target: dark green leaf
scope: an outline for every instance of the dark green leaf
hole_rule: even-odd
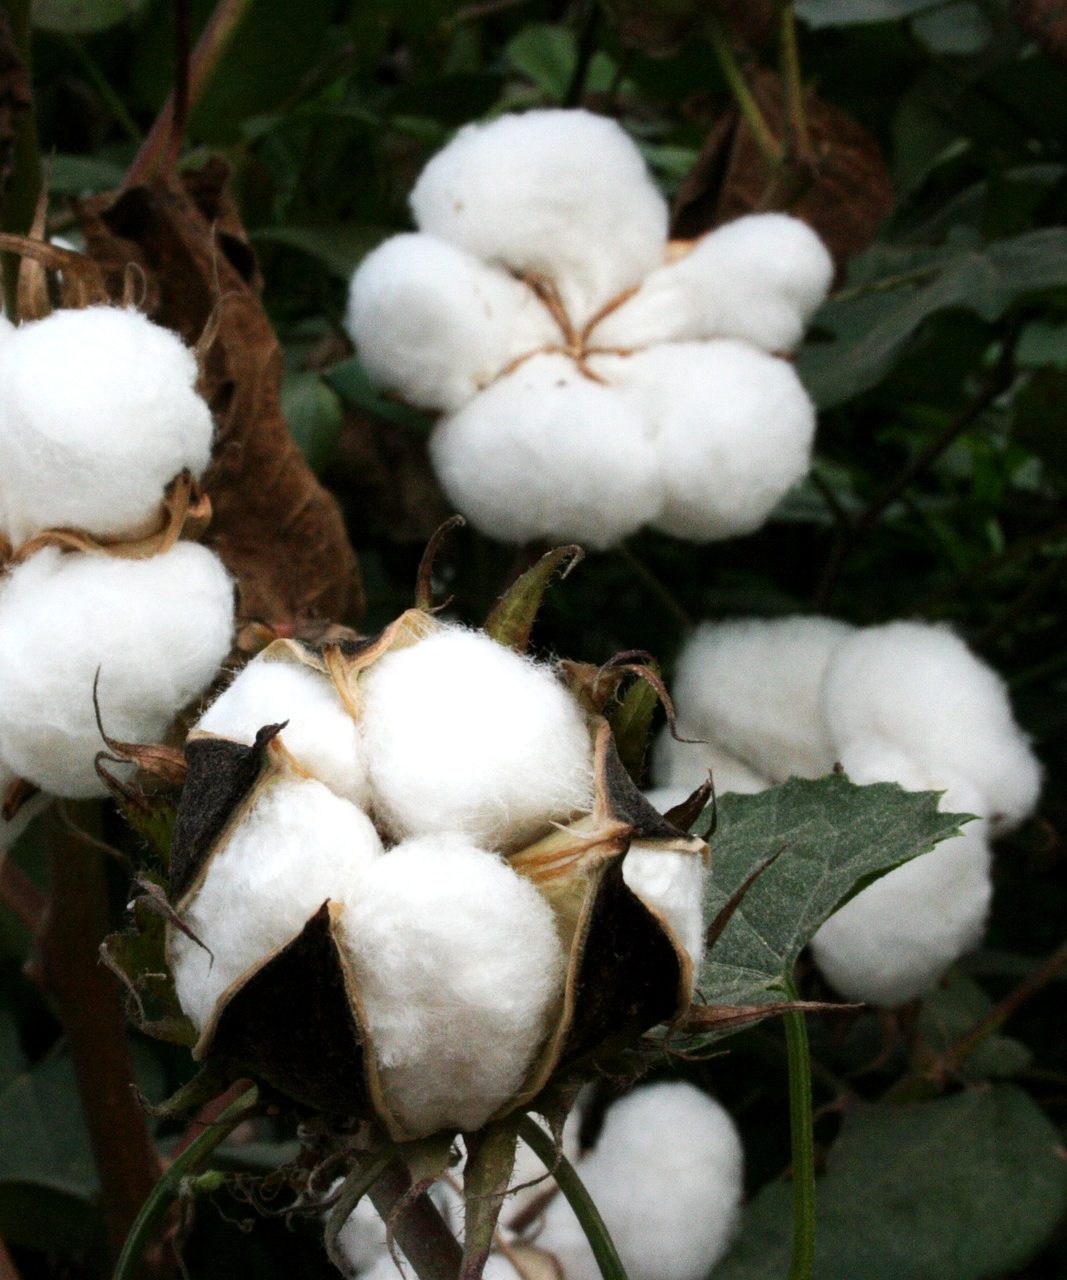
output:
[[[31,13],[32,21],[35,26],[48,31],[71,35],[87,34],[114,26],[130,17],[143,7],[145,0],[32,0]]]
[[[892,21],[931,9],[938,5],[943,0],[797,0],[795,7],[797,15],[814,28],[854,25]]]
[[[307,370],[287,375],[284,379],[281,392],[282,408],[289,430],[312,470],[317,474],[321,473],[330,460],[340,436],[343,418],[342,404],[337,392],[323,381],[319,374]]]
[[[347,281],[364,256],[388,234],[383,228],[354,225],[340,225],[328,227],[311,227],[287,225],[257,229],[250,233],[254,243],[283,245],[314,257],[333,274]]]
[[[386,398],[372,385],[357,356],[334,365],[324,376],[327,383],[348,403],[389,421],[406,426],[424,435],[429,426],[426,416],[407,406]]]
[[[935,1060],[975,1027],[992,1007],[992,1002],[976,982],[958,969],[952,971],[940,987],[923,1001],[918,1028],[925,1052]],[[992,1034],[980,1043],[965,1060],[962,1067],[963,1074],[973,1079],[1009,1076],[1029,1065],[1032,1056],[1028,1048],[1018,1040],[1001,1034]]]

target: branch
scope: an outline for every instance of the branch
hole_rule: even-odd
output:
[[[425,1192],[411,1199],[412,1182],[407,1165],[398,1157],[391,1161],[369,1191],[370,1198],[383,1221],[392,1227],[392,1233],[420,1280],[458,1280],[462,1263],[462,1250],[433,1203]]]

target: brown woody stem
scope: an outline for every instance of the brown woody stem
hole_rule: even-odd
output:
[[[370,1190],[370,1197],[383,1222],[391,1223],[394,1236],[420,1280],[457,1280],[462,1266],[462,1250],[433,1203],[425,1193],[408,1199],[412,1186],[410,1175],[404,1162],[398,1157],[389,1164]]]

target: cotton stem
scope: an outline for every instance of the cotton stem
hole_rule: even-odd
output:
[[[788,1280],[810,1280],[813,1272],[815,1253],[815,1223],[816,1201],[811,1066],[807,1031],[804,1014],[796,1011],[783,1014],[788,1058],[794,1227],[792,1257]],[[799,998],[791,980],[786,987],[786,994],[791,1001]]]
[[[762,112],[745,79],[724,27],[716,14],[711,11],[706,19],[708,35],[721,70],[739,110],[768,166],[772,168],[778,167],[783,161],[783,148],[771,131]]]

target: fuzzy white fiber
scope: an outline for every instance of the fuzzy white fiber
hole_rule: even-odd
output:
[[[808,469],[815,426],[813,406],[791,365],[741,342],[723,340],[710,342],[661,344],[627,357],[600,358],[610,377],[640,406],[639,413],[652,427],[664,491],[664,505],[652,523],[666,533],[693,541],[706,541],[746,534],[761,525],[788,490],[801,479]]]
[[[2,343],[15,332],[15,326],[2,310],[0,310],[0,343]]]
[[[837,757],[835,744],[823,719],[821,697],[823,676],[832,654],[851,631],[847,625],[827,618],[798,616],[770,620],[744,619],[702,624],[692,634],[679,657],[673,693],[680,713],[693,735],[710,739],[772,783],[782,783],[791,776],[818,777],[830,772]]]
[[[287,721],[280,740],[302,767],[340,796],[364,808],[370,804],[370,792],[358,726],[344,706],[327,676],[293,662],[259,659],[248,664],[204,713],[196,728],[251,746],[260,727]]]
[[[479,1127],[519,1090],[530,1061],[548,1030],[566,963],[551,909],[530,882],[518,876],[505,862],[456,835],[437,835],[400,844],[373,865],[359,893],[350,900],[342,918],[347,949],[356,972],[387,1104],[412,1136],[423,1136],[449,1126],[468,1132]]]
[[[623,861],[624,882],[648,906],[661,916],[692,959],[695,971],[703,955],[705,930],[703,906],[706,877],[706,868],[702,857],[679,851],[661,849],[635,841],[631,845]]]
[[[796,346],[811,315],[826,296],[833,276],[833,261],[817,234],[799,219],[780,213],[761,213],[738,218],[705,235],[689,253],[651,273],[634,296],[605,319],[593,332],[596,343],[611,346],[644,345],[654,342],[734,337],[770,352],[788,352]]]
[[[498,267],[490,266],[461,249],[432,235],[410,234],[392,237],[363,260],[353,279],[346,322],[364,367],[374,381],[418,407],[452,412],[460,408],[493,379],[514,356],[559,338],[554,323],[531,289]]]
[[[1041,769],[1014,718],[1003,679],[971,653],[962,640],[947,628],[917,623],[899,622],[860,631],[838,647],[826,671],[824,698],[828,725],[843,757],[858,744],[872,741],[902,752],[915,762],[926,783],[936,789],[957,775],[967,779],[981,794],[994,834],[1011,828],[1032,812],[1040,790]]]
[[[658,454],[646,415],[612,388],[588,379],[565,355],[536,355],[483,391],[462,410],[438,424],[430,440],[431,457],[445,493],[483,532],[502,540],[522,543],[539,539],[573,540],[597,549],[611,546],[657,516],[663,503]]]
[[[662,786],[648,795],[654,805],[661,812],[684,799],[705,782],[710,771],[717,796],[729,793],[754,794],[772,785],[768,779],[758,774],[742,761],[712,741],[697,741],[698,733],[679,722],[677,729],[681,742],[671,734],[669,727],[664,726],[653,745],[652,773]]]
[[[596,1148],[579,1163],[578,1173],[610,1232],[628,1275],[635,1280],[702,1280],[726,1251],[737,1227],[742,1191],[743,1153],[738,1132],[726,1110],[695,1087],[684,1083],[659,1083],[640,1088],[609,1108]],[[587,1242],[567,1201],[559,1195],[546,1208],[543,1228],[533,1243],[558,1257],[567,1280],[598,1280],[599,1271]]]
[[[77,527],[101,538],[148,532],[157,519],[164,486],[186,467],[198,477],[210,458],[213,425],[207,405],[194,389],[198,371],[194,356],[175,333],[154,324],[137,311],[101,306],[59,311],[43,319],[23,324],[0,345],[0,527],[15,544],[48,527]]]
[[[297,935],[326,900],[343,901],[359,894],[383,848],[369,817],[317,781],[277,777],[262,787],[221,850],[215,854],[201,886],[183,916],[186,923],[213,955],[174,928],[170,931],[168,952],[182,1008],[202,1031],[221,993],[246,971]]]
[[[159,741],[176,713],[196,697],[213,678],[231,646],[234,610],[233,583],[214,553],[193,543],[180,543],[165,554],[137,561],[45,548],[14,569],[0,584],[0,740],[8,767],[44,790],[58,796],[83,797],[106,793],[94,770],[94,756],[103,746],[93,710],[93,683],[99,669],[99,705],[104,728],[112,737],[135,742]]]
[[[579,325],[611,297],[637,283],[664,258],[668,219],[666,203],[653,182],[638,148],[615,121],[580,110],[539,110],[501,116],[488,124],[469,124],[425,167],[409,199],[418,228],[462,247],[486,261],[502,263],[516,272],[538,272],[554,280]]]
[[[522,657],[481,633],[453,626],[379,659],[361,679],[363,737],[376,814],[397,838],[441,832],[460,832],[474,842],[495,850],[510,851],[543,832],[552,821],[564,821],[591,806],[592,758],[588,727],[579,706],[549,668]]]

